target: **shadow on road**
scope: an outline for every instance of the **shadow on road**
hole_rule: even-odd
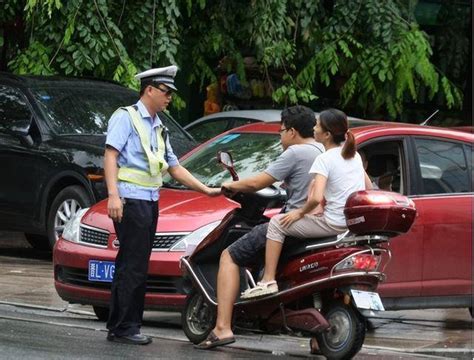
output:
[[[52,261],[52,251],[43,251],[34,249],[29,245],[24,236],[23,233],[13,232],[8,232],[0,231],[0,255],[3,256],[21,258],[25,259],[46,260]]]

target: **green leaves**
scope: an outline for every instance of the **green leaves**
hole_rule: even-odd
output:
[[[448,108],[451,108],[455,106],[460,103],[462,103],[463,97],[462,93],[444,76],[442,76],[441,79],[441,84],[445,98],[446,98]]]
[[[44,46],[38,42],[34,42],[30,44],[30,47],[20,54],[13,60],[9,64],[9,66],[16,68],[17,73],[22,74],[50,75],[54,73],[49,64],[49,60],[51,49]],[[33,57],[36,61],[30,61]]]
[[[469,51],[469,41],[458,40],[453,32],[464,17],[453,10],[448,14],[456,14],[437,46],[446,55],[439,69],[434,66],[432,60],[433,51],[427,35],[419,29],[414,19],[415,2],[392,0],[314,1],[288,0],[207,1],[203,0],[145,0],[138,2],[118,0],[67,1],[61,0],[6,0],[0,20],[6,24],[24,10],[28,40],[26,47],[10,55],[9,69],[20,73],[82,75],[113,79],[133,88],[139,87],[133,74],[152,66],[163,66],[174,62],[189,73],[188,82],[199,84],[202,89],[228,71],[236,72],[244,85],[248,76],[264,81],[273,90],[272,99],[277,103],[284,104],[307,103],[328,92],[339,94],[341,105],[360,113],[385,113],[394,118],[401,114],[405,100],[417,101],[426,93],[429,99],[443,99],[447,107],[459,107],[463,100],[462,91],[449,79],[464,72],[467,65],[458,59],[466,58]],[[246,68],[245,61],[250,57],[255,62]],[[173,104],[184,107],[184,101],[177,99]],[[0,32],[0,47],[5,35]],[[441,11],[440,16],[449,17]]]

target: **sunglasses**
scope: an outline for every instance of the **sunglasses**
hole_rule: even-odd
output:
[[[174,90],[172,89],[167,88],[165,89],[162,88],[157,86],[153,86],[154,88],[159,90],[167,96],[172,96],[174,94]]]

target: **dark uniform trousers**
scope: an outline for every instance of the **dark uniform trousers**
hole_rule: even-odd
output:
[[[119,336],[139,334],[143,316],[148,266],[158,219],[158,202],[133,199],[125,199],[122,221],[120,223],[114,222],[114,226],[120,246],[115,262],[115,272],[111,289],[110,311],[107,326],[108,330]]]

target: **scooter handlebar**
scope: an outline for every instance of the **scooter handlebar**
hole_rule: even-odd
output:
[[[221,186],[221,191],[223,195],[227,197],[232,199],[233,197],[236,193],[232,191],[226,187],[225,186]]]

